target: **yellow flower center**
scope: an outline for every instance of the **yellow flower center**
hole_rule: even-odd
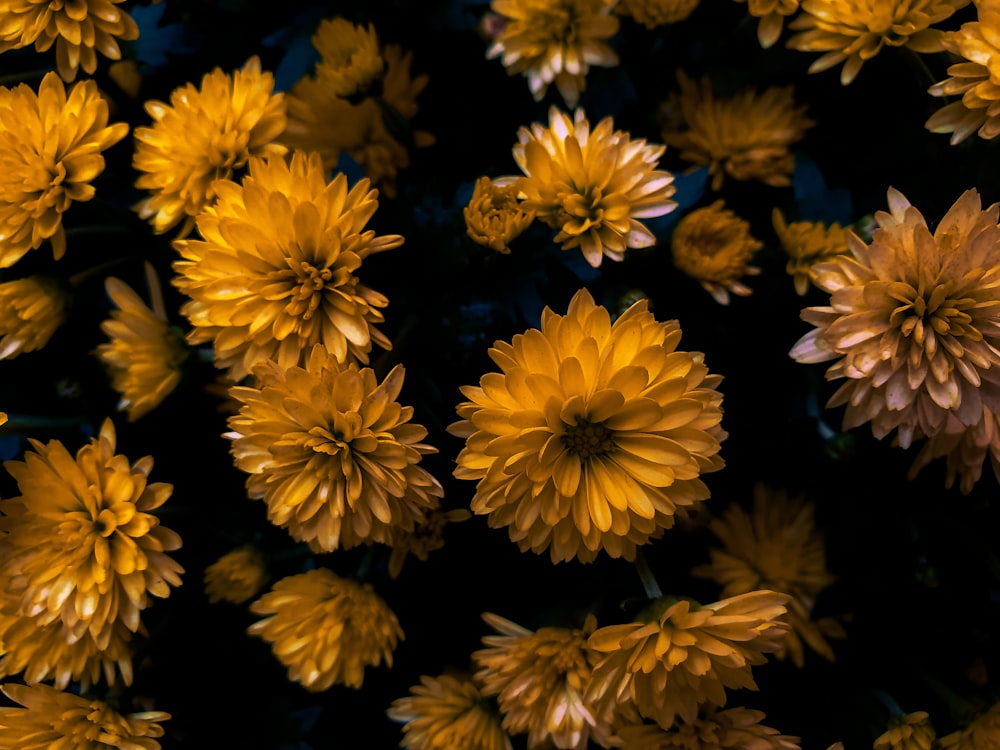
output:
[[[599,423],[592,423],[585,419],[579,419],[575,425],[567,425],[562,438],[563,444],[570,453],[582,459],[609,454],[615,450],[616,446],[613,439],[613,431]]]
[[[291,299],[286,307],[286,311],[289,315],[306,320],[310,319],[323,300],[323,291],[328,283],[333,279],[333,273],[330,268],[317,268],[307,261],[302,261],[296,274],[297,286],[291,293]]]
[[[977,342],[983,335],[972,324],[972,317],[965,311],[975,306],[976,302],[971,298],[951,298],[949,285],[937,285],[928,296],[922,288],[918,291],[907,283],[892,284],[888,296],[902,303],[892,311],[889,324],[899,327],[900,332],[907,337],[912,336],[916,344],[923,344],[928,326],[939,336],[965,337]]]

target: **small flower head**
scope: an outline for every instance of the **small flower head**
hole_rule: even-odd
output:
[[[388,568],[391,578],[397,578],[401,572],[408,555],[412,555],[419,560],[426,561],[432,551],[440,549],[444,546],[444,529],[448,524],[464,521],[471,517],[470,511],[460,508],[445,511],[439,507],[429,510],[423,521],[418,521],[412,530],[406,530],[396,526],[391,531],[388,543],[392,548]]]
[[[385,62],[382,57],[376,32],[370,23],[366,29],[343,18],[338,17],[321,21],[312,39],[313,45],[320,55],[320,60],[316,66],[316,78],[336,96],[344,99],[364,95],[380,80],[385,68]]]
[[[987,460],[993,469],[993,476],[1000,482],[1000,416],[984,406],[982,420],[966,427],[950,414],[943,430],[927,439],[914,461],[909,474],[910,479],[914,478],[921,469],[937,458],[944,458],[946,463],[946,488],[954,487],[957,479],[961,494],[969,494],[980,479]]]
[[[235,604],[242,604],[255,596],[263,586],[267,579],[267,569],[261,554],[253,545],[245,545],[227,553],[206,568],[204,576],[205,591],[209,601],[214,604],[225,601]]]
[[[838,222],[827,226],[820,222],[799,221],[788,224],[780,210],[775,208],[772,214],[773,225],[781,245],[788,258],[785,270],[792,276],[796,292],[801,296],[805,295],[816,276],[815,264],[827,261],[837,256],[846,254],[848,250],[847,232]]]
[[[504,254],[510,254],[509,244],[521,234],[531,223],[534,217],[531,213],[525,211],[518,199],[519,183],[501,184],[484,176],[477,180],[470,202],[463,210],[468,236],[479,244]]]
[[[32,276],[27,278],[0,283],[0,359],[12,359],[23,353],[42,349],[65,319],[69,296],[54,280],[41,276]]]
[[[887,730],[875,740],[873,746],[874,750],[930,750],[935,744],[936,734],[929,720],[929,716],[927,712],[920,711],[894,717],[890,722]]]
[[[984,748],[988,750],[996,746],[1000,731],[1000,702],[992,705],[988,710],[981,714],[964,728],[940,738],[939,745],[942,750],[980,750]]]
[[[798,11],[800,0],[736,0],[740,2],[747,2],[750,15],[759,19],[758,28],[758,40],[762,47],[766,49],[774,45],[778,40],[782,32],[785,19]]]
[[[688,18],[699,4],[701,0],[622,0],[616,7],[616,12],[621,15],[630,16],[650,30],[663,25],[678,23]]]
[[[691,722],[681,719],[667,730],[656,724],[636,724],[625,726],[618,730],[616,737],[616,746],[626,750],[800,750],[799,738],[780,734],[777,730],[759,723],[766,717],[763,712],[741,707],[719,710],[709,704],[701,710],[695,720]]]

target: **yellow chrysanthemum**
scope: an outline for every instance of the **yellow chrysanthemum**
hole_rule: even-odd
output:
[[[737,0],[737,2],[747,2],[750,15],[759,19],[757,34],[759,42],[763,48],[769,48],[776,43],[782,32],[785,18],[794,14],[799,8],[799,0]]]
[[[313,47],[320,53],[320,59],[316,66],[316,78],[337,97],[346,98],[365,95],[379,80],[385,69],[385,63],[380,52],[378,39],[374,26],[369,24],[367,29],[339,17],[322,21],[312,38]]]
[[[388,543],[392,548],[388,568],[391,578],[397,578],[401,572],[407,556],[411,554],[419,560],[426,561],[429,557],[430,552],[440,549],[444,546],[444,529],[448,524],[464,521],[471,517],[471,513],[463,508],[445,511],[440,508],[434,508],[426,513],[424,520],[417,522],[412,530],[408,531],[397,527],[391,529]]]
[[[366,666],[392,665],[392,653],[403,634],[395,614],[368,584],[341,578],[324,568],[318,568],[279,580],[270,591],[250,605],[251,613],[268,616],[248,627],[248,632],[269,642],[276,657],[288,670],[289,679],[314,692],[323,691],[335,684],[361,688]]]
[[[1000,740],[1000,701],[974,720],[965,728],[942,737],[939,742],[942,750],[990,750],[996,746]]]
[[[599,267],[604,256],[621,262],[627,249],[650,247],[656,243],[656,237],[638,220],[667,214],[678,206],[670,198],[675,192],[672,174],[655,168],[666,147],[647,143],[644,139],[632,140],[627,132],[615,130],[611,117],[605,118],[592,130],[582,110],[577,110],[572,118],[552,107],[549,114],[549,128],[536,122],[529,128],[521,127],[512,155],[526,177],[519,182],[524,209],[559,231],[554,240],[565,250],[579,247],[590,266]]]
[[[491,10],[502,18],[499,31],[487,52],[487,59],[500,58],[509,75],[523,74],[527,79],[530,91],[536,101],[540,102],[553,82],[569,108],[576,107],[590,66],[611,67],[618,65],[620,59],[607,42],[619,30],[619,20],[613,13],[615,2],[611,0],[491,0]]]
[[[684,273],[696,280],[722,305],[729,304],[731,294],[747,296],[753,291],[740,281],[743,276],[760,274],[760,268],[748,264],[754,255],[764,244],[751,235],[749,223],[724,206],[724,202],[720,199],[709,206],[693,210],[683,217],[674,230],[671,241],[671,248],[674,265]]]
[[[504,254],[510,254],[509,244],[521,234],[531,223],[534,218],[517,199],[520,189],[519,180],[505,185],[484,176],[476,181],[471,199],[463,211],[468,236],[477,243]]]
[[[679,720],[669,729],[664,729],[657,724],[641,724],[622,727],[616,734],[616,746],[626,750],[800,750],[799,738],[779,734],[778,730],[761,724],[766,715],[762,712],[741,707],[719,710],[712,706],[706,706],[693,722]]]
[[[615,8],[617,14],[630,16],[650,30],[659,26],[676,23],[687,19],[693,12],[699,4],[700,0],[621,0]]]
[[[253,369],[256,386],[231,388],[230,394],[243,404],[238,415],[229,418],[231,448],[237,467],[248,473],[247,486],[249,497],[267,502],[269,520],[318,551],[327,552],[373,542],[390,543],[393,529],[411,531],[438,503],[444,489],[419,463],[422,457],[437,450],[422,442],[428,430],[412,422],[413,408],[398,404],[405,369],[398,364],[380,384],[371,368],[360,369],[354,364],[342,365],[320,345],[314,347],[304,367],[284,368],[266,361]]]
[[[198,213],[216,198],[215,180],[231,180],[235,171],[246,166],[250,158],[284,154],[287,149],[274,141],[285,130],[286,122],[284,93],[273,93],[274,81],[271,72],[262,72],[259,58],[251,57],[243,68],[230,75],[217,68],[203,78],[199,89],[190,83],[176,89],[170,94],[170,103],[154,100],[147,102],[145,108],[153,121],[152,127],[136,127],[133,166],[140,173],[135,186],[152,194],[134,206],[139,216],[150,221],[156,233],[163,233],[182,222],[181,237],[189,232]]]
[[[93,74],[97,66],[96,51],[113,61],[121,58],[118,40],[130,41],[138,38],[139,30],[132,18],[118,6],[124,0],[76,0],[72,2],[52,2],[48,0],[5,0],[0,7],[0,52],[32,46],[39,52],[44,52],[56,45],[56,65],[60,76],[69,83],[74,80],[80,67],[88,74]]]
[[[159,723],[171,719],[170,714],[158,710],[122,715],[102,701],[60,691],[45,685],[32,686],[9,684],[0,687],[6,697],[20,705],[16,707],[0,707],[0,746],[8,750],[39,750],[43,748],[72,748],[76,750],[101,750],[105,748],[120,748],[124,750],[159,750],[160,744],[155,739],[163,736],[164,731]]]
[[[703,78],[699,85],[678,70],[679,93],[671,96],[666,107],[679,111],[685,128],[679,131],[669,127],[661,134],[666,145],[679,149],[681,158],[699,166],[708,166],[712,190],[719,190],[726,176],[738,180],[754,180],[773,186],[790,186],[794,167],[794,158],[789,150],[815,122],[805,116],[806,106],[796,106],[791,86],[766,88],[762,93],[754,89],[744,89],[729,97],[717,97],[708,78]]]
[[[204,584],[207,597],[212,604],[225,601],[235,604],[241,604],[256,596],[267,580],[267,569],[260,553],[253,545],[245,545],[227,553],[206,568],[204,575]]]
[[[374,231],[363,229],[378,207],[377,193],[364,178],[348,189],[346,176],[340,172],[329,182],[319,154],[294,153],[289,163],[279,157],[264,160],[251,157],[243,183],[217,181],[218,201],[197,217],[197,228],[203,240],[176,240],[175,247],[183,258],[173,265],[178,274],[173,283],[191,299],[181,309],[194,327],[187,337],[190,344],[213,342],[216,366],[227,369],[231,379],[238,382],[259,362],[272,359],[282,370],[299,364],[319,342],[340,362],[355,361],[366,363],[373,343],[389,350],[390,342],[374,325],[384,319],[380,310],[388,304],[387,298],[360,283],[354,273],[369,255],[398,247],[404,240],[399,234],[376,237]]]
[[[951,414],[964,426],[973,426],[982,419],[984,408],[1000,412],[1000,229],[997,225],[1000,205],[983,210],[976,189],[967,190],[946,213],[932,235],[922,214],[896,190],[888,190],[889,211],[875,214],[878,227],[869,246],[849,233],[850,253],[816,266],[816,285],[831,295],[830,306],[805,308],[800,317],[817,327],[799,340],[789,354],[798,361],[808,363],[838,360],[826,371],[827,380],[848,378],[828,402],[828,408],[846,404],[844,430],[870,421],[874,435],[880,439],[898,428],[898,442],[906,449],[915,437],[931,437],[943,431]]]
[[[539,554],[548,548],[553,561],[592,561],[602,549],[613,557],[634,558],[636,547],[662,535],[687,508],[710,496],[699,475],[721,469],[720,442],[727,436],[720,426],[722,396],[717,389],[722,377],[708,374],[702,354],[675,350],[682,335],[677,321],[656,322],[644,299],[635,303],[613,323],[607,310],[597,305],[585,289],[575,295],[564,317],[545,308],[540,327],[515,336],[510,344],[498,340],[488,353],[501,370],[482,376],[479,386],[466,386],[461,390],[468,400],[457,407],[462,420],[448,427],[450,432],[466,439],[454,476],[478,481],[471,510],[486,516],[491,527],[508,527],[512,541]]]
[[[874,750],[931,750],[935,743],[936,734],[929,720],[929,713],[921,711],[893,717],[890,721],[888,730],[875,739],[873,746]]]
[[[23,353],[34,351],[44,347],[58,328],[65,320],[69,296],[55,280],[41,276],[32,276],[27,278],[0,283],[0,355],[0,359],[12,359]]]
[[[499,718],[480,693],[476,684],[469,679],[461,680],[445,673],[437,677],[421,676],[421,684],[410,688],[411,695],[394,701],[386,714],[394,721],[403,723],[403,739],[400,746],[409,750],[453,750],[458,747],[464,750],[512,750],[511,742],[501,727]]]
[[[58,260],[65,253],[66,241],[61,217],[72,203],[91,200],[96,191],[90,183],[104,170],[105,162],[101,153],[125,137],[129,127],[124,123],[108,124],[108,106],[93,80],[73,84],[68,93],[61,79],[53,72],[42,79],[37,95],[26,83],[12,88],[0,87],[0,268],[10,267],[29,251],[40,247],[46,239],[51,243],[54,257]]]
[[[801,13],[789,24],[789,28],[800,32],[788,40],[788,47],[801,51],[825,53],[811,64],[809,73],[821,72],[844,62],[840,78],[842,85],[848,85],[852,82],[865,62],[879,53],[884,46],[904,46],[921,53],[940,52],[943,48],[941,31],[930,27],[950,17],[953,13],[969,4],[972,0],[801,0]]]
[[[848,253],[847,231],[837,222],[827,226],[820,222],[799,221],[788,224],[779,208],[774,208],[772,214],[773,225],[781,245],[789,259],[786,265],[786,271],[792,276],[796,292],[801,296],[805,295],[809,288],[810,282],[815,282],[816,273],[814,269],[815,264],[827,261],[839,255]]]
[[[946,488],[952,488],[957,478],[961,494],[969,494],[982,475],[984,466],[988,459],[992,467],[994,476],[1000,481],[1000,416],[984,407],[982,419],[973,425],[965,426],[950,414],[943,430],[926,441],[915,459],[908,478],[914,479],[919,471],[933,460],[944,457],[946,463]]]

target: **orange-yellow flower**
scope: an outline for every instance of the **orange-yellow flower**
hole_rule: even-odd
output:
[[[504,254],[510,254],[509,244],[521,234],[531,223],[534,217],[530,212],[526,211],[518,199],[520,189],[517,181],[509,184],[501,184],[484,176],[477,179],[471,199],[463,211],[468,236],[479,244]]]
[[[958,479],[959,490],[964,494],[969,494],[980,479],[987,459],[992,467],[994,476],[1000,481],[1000,416],[985,407],[981,420],[972,425],[966,426],[949,414],[944,430],[928,438],[915,459],[909,473],[911,481],[921,469],[937,458],[944,458],[946,463],[946,487],[951,488]]]
[[[312,38],[313,47],[320,53],[320,60],[316,66],[316,78],[332,91],[336,97],[347,98],[366,94],[381,77],[385,68],[385,62],[380,54],[377,33],[371,24],[364,28],[343,18],[323,19]]]
[[[847,232],[838,222],[827,226],[820,222],[799,221],[788,224],[779,208],[774,208],[772,214],[773,226],[783,249],[788,257],[786,271],[792,276],[795,289],[800,296],[804,296],[808,291],[810,283],[815,281],[816,273],[813,266],[848,252]]]
[[[616,733],[616,746],[626,750],[752,750],[800,750],[799,738],[780,734],[777,730],[759,723],[765,718],[764,712],[740,707],[721,710],[709,705],[702,709],[693,723],[683,720],[677,721],[670,729],[664,729],[657,724],[636,724],[624,726]]]
[[[263,586],[267,578],[267,570],[262,556],[254,545],[245,545],[227,553],[206,568],[204,575],[204,584],[207,597],[212,604],[225,601],[235,604],[242,604],[256,595]]]
[[[615,8],[617,14],[630,16],[647,28],[652,29],[662,25],[677,23],[686,19],[690,16],[699,4],[700,0],[621,0]]]
[[[392,578],[398,577],[401,572],[407,556],[411,554],[419,560],[426,561],[430,553],[444,546],[444,529],[448,524],[464,521],[471,517],[471,513],[462,507],[445,511],[440,508],[434,508],[427,513],[423,521],[417,522],[412,530],[407,530],[397,527],[391,529],[388,544],[392,549],[388,566],[388,572]]]
[[[888,729],[874,741],[873,746],[874,750],[931,750],[935,743],[936,733],[929,721],[929,716],[927,712],[920,711],[894,717],[890,721]]]
[[[777,42],[782,32],[785,18],[792,15],[799,10],[799,0],[736,0],[740,2],[747,2],[750,15],[760,19],[758,25],[758,40],[763,48],[768,48]]]
[[[978,750],[989,749],[996,746],[998,737],[1000,737],[1000,702],[992,705],[988,710],[981,714],[964,728],[940,738],[939,743],[942,750]]]
[[[23,353],[35,351],[44,347],[58,328],[65,320],[69,296],[55,280],[41,276],[32,276],[26,278],[0,283],[0,359],[12,359]]]

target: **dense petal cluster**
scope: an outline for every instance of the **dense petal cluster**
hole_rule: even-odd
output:
[[[226,601],[235,604],[242,604],[255,596],[263,586],[267,579],[267,570],[262,556],[254,545],[245,545],[227,553],[206,568],[204,575],[204,584],[207,597],[212,604]]]
[[[838,222],[826,226],[821,222],[812,222],[804,221],[787,223],[779,208],[774,208],[772,215],[772,222],[780,243],[788,258],[785,270],[792,276],[796,292],[802,297],[807,293],[810,283],[815,281],[816,276],[815,265],[848,252],[847,231]]]
[[[55,280],[41,276],[31,276],[26,278],[0,283],[0,355],[0,359],[12,359],[23,353],[34,351],[44,347],[58,328],[65,321],[69,297]]]
[[[479,178],[475,184],[473,193],[468,204],[463,210],[467,235],[477,243],[504,254],[509,254],[511,242],[519,236],[531,223],[534,217],[518,200],[520,189],[518,180],[505,185],[484,176]]]
[[[942,750],[981,750],[995,747],[1000,736],[1000,701],[990,707],[987,711],[981,714],[964,728],[940,738],[939,743]]]
[[[782,32],[785,18],[792,15],[798,11],[800,0],[736,0],[740,2],[747,2],[750,15],[759,19],[758,26],[758,40],[763,48],[769,48],[776,43]]]
[[[617,747],[627,750],[800,750],[799,738],[780,734],[778,730],[760,723],[765,717],[764,712],[740,707],[723,710],[710,706],[700,712],[694,721],[679,720],[670,729],[665,729],[656,724],[639,724],[622,727],[617,734]]]
[[[896,716],[891,720],[888,729],[874,741],[873,746],[874,750],[930,750],[935,744],[936,734],[929,720],[929,716],[927,712],[920,711]]]
[[[964,494],[969,494],[980,479],[986,462],[992,466],[994,476],[1000,481],[1000,416],[984,406],[982,418],[974,424],[966,426],[950,414],[942,431],[928,438],[915,459],[909,475],[911,481],[921,469],[937,458],[944,458],[946,474],[945,483],[948,488],[954,486],[957,479],[960,491]]]
[[[365,94],[381,77],[385,69],[385,62],[381,54],[377,34],[371,23],[366,29],[343,18],[323,19],[312,38],[313,47],[319,52],[321,58],[316,67],[316,78],[337,97],[348,98]]]
[[[700,0],[621,0],[615,8],[617,14],[630,16],[650,30],[663,25],[677,23],[688,18],[699,5]]]

